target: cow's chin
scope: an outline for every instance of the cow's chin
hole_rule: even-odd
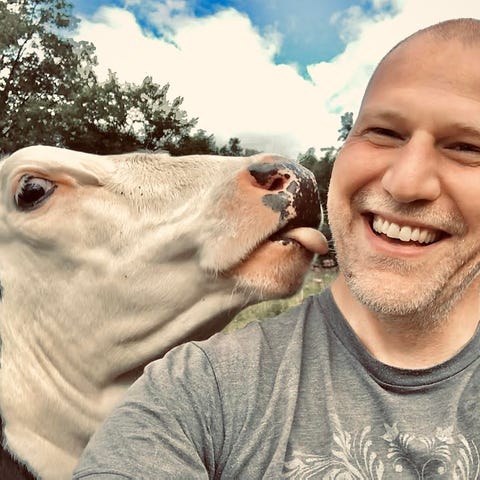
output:
[[[229,274],[237,280],[239,288],[247,288],[251,301],[259,301],[290,296],[296,292],[302,285],[311,263],[314,254],[306,249],[296,242],[283,243],[278,241],[267,241],[256,249],[241,263],[232,269]]]

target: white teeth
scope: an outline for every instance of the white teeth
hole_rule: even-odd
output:
[[[382,231],[385,235],[387,233],[390,225],[389,222],[385,221],[384,220],[382,227]]]
[[[374,231],[381,233],[382,231],[383,221],[380,217],[376,216],[374,216],[373,223],[373,227]]]
[[[420,243],[426,243],[427,238],[428,234],[428,232],[424,230],[423,229],[420,233],[418,241]]]
[[[427,243],[433,243],[435,241],[436,237],[435,233],[431,232],[427,238]]]
[[[403,226],[400,230],[399,239],[406,242],[411,240],[412,232],[412,231],[411,227],[407,226]]]
[[[390,224],[386,233],[387,237],[399,239],[400,237],[400,226],[394,223],[390,223]]]
[[[439,234],[426,229],[422,229],[417,227],[405,226],[400,226],[396,223],[390,222],[377,215],[375,215],[373,219],[373,230],[378,233],[382,233],[390,238],[397,239],[406,242],[414,241],[420,243],[426,244],[433,243],[438,238]]]

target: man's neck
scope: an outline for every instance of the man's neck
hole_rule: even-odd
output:
[[[421,369],[428,368],[441,363],[451,358],[463,348],[474,335],[480,319],[480,302],[477,282],[473,282],[471,286],[459,300],[452,306],[448,312],[420,312],[414,316],[404,317],[382,316],[372,311],[366,306],[360,303],[353,295],[341,274],[332,285],[332,293],[340,310],[365,347],[373,357],[385,364],[404,369]],[[424,319],[428,315],[428,322]]]

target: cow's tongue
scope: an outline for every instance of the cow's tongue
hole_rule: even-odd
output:
[[[324,254],[328,252],[328,245],[326,240],[322,233],[318,230],[313,228],[304,227],[300,227],[284,232],[282,232],[281,236],[282,238],[294,240],[300,244],[306,249],[314,253],[320,254]]]

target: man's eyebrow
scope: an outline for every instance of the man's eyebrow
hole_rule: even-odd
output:
[[[401,112],[393,109],[365,108],[359,116],[359,124],[363,121],[390,121],[402,124],[408,124],[408,118]],[[443,127],[446,131],[457,134],[462,134],[474,137],[480,137],[480,124],[479,127],[459,121],[458,122],[448,123]]]
[[[407,117],[397,110],[389,109],[368,108],[364,108],[361,112],[359,116],[359,120],[365,119],[370,120],[377,120],[394,121],[407,122]]]
[[[449,126],[449,129],[455,131],[456,133],[460,133],[476,137],[480,137],[480,128],[477,128],[471,125],[460,122],[455,122]]]

